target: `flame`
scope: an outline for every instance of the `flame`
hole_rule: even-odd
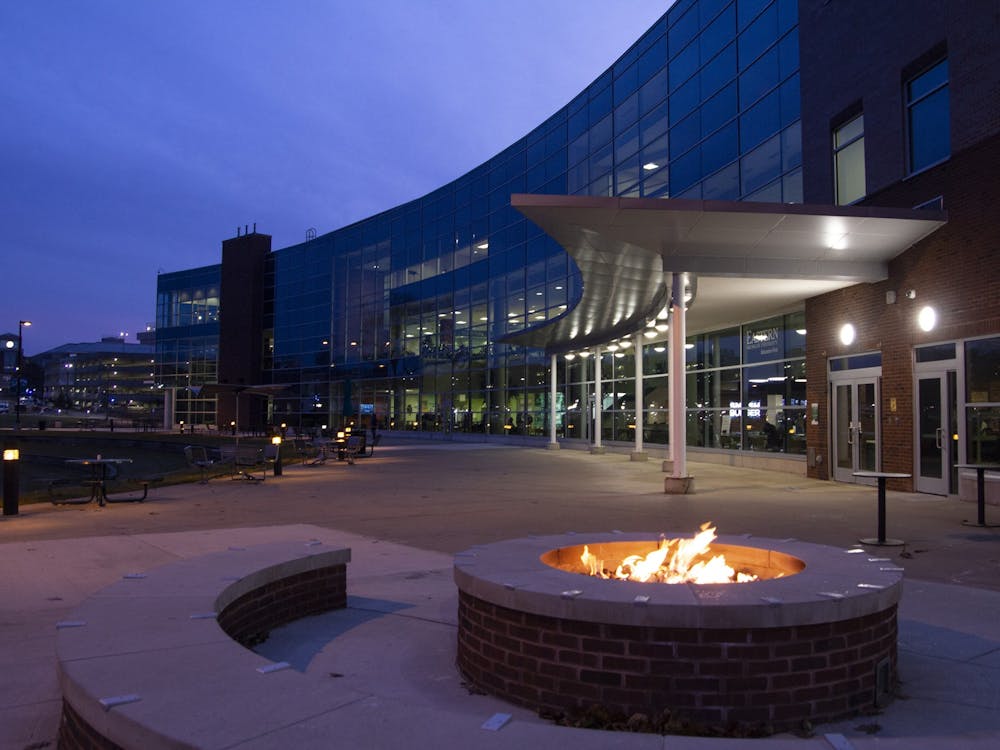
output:
[[[707,560],[694,561],[709,552],[711,543],[717,536],[715,527],[706,522],[700,527],[700,531],[691,539],[661,539],[658,548],[644,556],[632,555],[623,559],[614,572],[607,571],[603,561],[589,551],[589,547],[585,544],[581,560],[589,575],[602,578],[648,582],[708,584],[715,583],[749,582],[757,579],[756,575],[737,572],[727,564],[724,555],[716,555]]]

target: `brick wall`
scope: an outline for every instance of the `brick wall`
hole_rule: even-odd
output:
[[[273,582],[249,592],[228,605],[217,617],[220,627],[234,640],[244,645],[252,645],[271,630],[299,619],[346,606],[346,565],[336,565],[301,573]]]
[[[734,724],[763,724],[776,731],[798,728],[803,721],[822,722],[853,715],[876,702],[876,665],[887,659],[891,683],[895,681],[897,652],[896,607],[872,615],[820,625],[729,630],[693,629],[611,625],[541,616],[503,608],[460,591],[459,611],[458,666],[469,681],[491,694],[548,714],[574,714],[598,705],[627,717],[637,712],[655,716],[667,709],[701,723],[724,728]]]

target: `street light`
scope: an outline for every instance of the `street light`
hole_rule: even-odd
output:
[[[19,320],[18,333],[18,346],[16,358],[15,376],[16,382],[15,419],[15,430],[20,430],[20,406],[21,384],[21,374],[23,343],[23,327],[32,325],[31,321],[23,320]]]

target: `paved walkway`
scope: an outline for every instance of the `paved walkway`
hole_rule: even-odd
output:
[[[402,443],[380,446],[375,456],[357,463],[286,467],[284,475],[256,485],[220,479],[207,483],[156,488],[144,505],[23,506],[21,515],[0,521],[0,750],[55,747],[60,697],[54,670],[54,625],[89,595],[126,574],[230,546],[310,538],[352,546],[355,559],[349,567],[349,610],[276,632],[268,644],[305,671],[338,674],[385,701],[386,710],[413,712],[412,735],[368,737],[371,747],[447,747],[446,731],[419,728],[422,705],[429,713],[471,711],[485,719],[498,709],[495,700],[467,694],[453,668],[455,593],[451,578],[451,555],[475,544],[526,535],[613,530],[686,533],[711,520],[722,533],[798,539],[844,547],[875,534],[875,490],[772,473],[691,462],[697,492],[687,496],[664,496],[659,462],[636,463],[621,455],[463,444]],[[817,728],[813,740],[782,736],[766,741],[717,741],[588,732],[580,747],[740,748],[801,747],[909,748],[1000,747],[1000,530],[962,526],[962,519],[975,519],[976,506],[948,498],[889,492],[888,535],[906,540],[905,547],[879,549],[908,570],[900,613],[900,695],[882,714]],[[502,731],[484,732],[482,747],[532,746],[529,737],[560,747],[564,734],[523,710],[499,707],[515,717]],[[1000,522],[1000,508],[989,507],[987,515]]]

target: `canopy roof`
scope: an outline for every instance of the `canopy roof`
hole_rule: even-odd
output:
[[[943,211],[793,204],[514,194],[510,203],[561,244],[579,267],[584,285],[580,302],[558,318],[503,338],[504,342],[539,347],[555,354],[587,347],[639,331],[668,303],[671,273],[690,273],[697,277],[697,299],[687,313],[687,332],[696,333],[799,309],[805,299],[853,284],[885,280],[890,260],[946,223],[947,215]]]

